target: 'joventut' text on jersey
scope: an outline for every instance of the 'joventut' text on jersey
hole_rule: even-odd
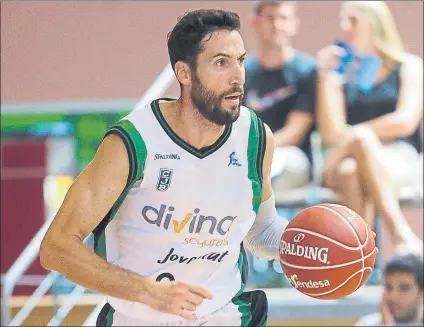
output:
[[[94,230],[96,252],[113,264],[158,281],[165,279],[184,281],[203,286],[212,292],[214,300],[206,300],[196,309],[197,316],[211,313],[232,301],[241,306],[234,297],[243,291],[246,259],[241,244],[253,223],[261,201],[262,185],[262,164],[266,146],[264,125],[252,111],[242,106],[239,119],[227,127],[221,137],[211,146],[199,150],[186,143],[171,130],[159,110],[159,101],[165,101],[170,99],[157,99],[148,106],[134,111],[111,127],[108,133],[116,133],[121,136],[129,152],[130,170],[127,186],[108,214]],[[137,317],[157,322],[169,322],[181,320],[179,316],[160,313],[143,304],[109,297],[108,301],[114,310],[129,316]]]

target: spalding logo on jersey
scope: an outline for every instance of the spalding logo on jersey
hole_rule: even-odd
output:
[[[172,174],[173,173],[172,169],[165,168],[161,168],[159,174],[157,185],[156,187],[157,191],[161,191],[162,192],[166,191],[169,187],[171,182]]]

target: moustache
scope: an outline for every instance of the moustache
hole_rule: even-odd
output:
[[[234,87],[230,90],[221,95],[222,99],[223,98],[230,95],[234,93],[240,93],[240,97],[243,97],[244,93],[244,92],[243,88],[239,87],[240,86],[236,86]]]

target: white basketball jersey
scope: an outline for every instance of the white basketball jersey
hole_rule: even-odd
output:
[[[243,291],[244,281],[243,265],[246,260],[241,244],[253,223],[261,201],[262,185],[262,163],[265,150],[265,132],[263,124],[251,110],[242,106],[238,120],[227,127],[221,137],[212,145],[199,150],[188,144],[174,133],[164,119],[159,109],[159,100],[164,101],[170,99],[157,99],[148,106],[134,111],[114,125],[108,133],[118,133],[122,138],[129,152],[130,172],[127,186],[109,213],[94,231],[96,252],[113,264],[158,281],[165,279],[188,282],[203,286],[212,292],[214,300],[205,300],[196,311],[197,317],[209,314],[233,301],[238,301],[235,297]],[[179,316],[160,313],[143,304],[115,298],[108,298],[109,303],[117,311],[129,316],[137,317],[154,322],[169,322],[181,320]]]

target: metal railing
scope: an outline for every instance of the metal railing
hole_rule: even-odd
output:
[[[77,285],[75,287],[70,294],[68,294],[65,302],[59,309],[56,313],[48,323],[47,326],[60,326],[63,321],[75,305],[80,297],[83,296],[86,290],[84,287]]]
[[[8,279],[5,278],[5,282],[2,286],[2,326],[20,326],[30,314],[45,294],[46,294],[56,281],[60,274],[54,271],[48,273],[33,293],[12,319],[10,321],[10,315],[9,300],[13,292],[14,287],[18,284],[17,281],[31,264],[34,260],[27,253],[35,253],[30,251],[36,248],[35,257],[38,257],[39,249],[43,238],[52,220],[51,219],[45,223],[30,243],[34,243],[38,245],[37,247],[27,247],[21,255],[20,258],[24,258],[27,256],[31,259],[26,263],[21,259],[19,266],[14,270],[10,269],[6,275],[10,272],[18,272],[14,280]],[[84,241],[86,245],[93,238],[91,233]],[[66,299],[63,306],[65,307],[69,305],[68,302],[73,301],[72,297]],[[59,318],[63,314],[60,310],[55,314],[60,314]],[[71,294],[74,292],[77,287],[75,287]],[[47,228],[44,227],[47,223]],[[25,250],[29,251],[25,253]]]
[[[89,315],[83,323],[82,326],[95,326],[97,318],[106,302],[106,300],[102,300],[104,301],[99,301],[99,302],[92,312]]]
[[[42,281],[34,292],[12,320],[9,305],[9,301],[15,287],[22,276],[39,255],[39,251],[42,240],[50,225],[53,217],[50,217],[43,225],[11,267],[2,277],[1,308],[1,326],[20,326],[55,282],[59,274],[56,272],[50,272]],[[162,95],[171,85],[175,80],[175,75],[169,62],[150,87],[137,103],[134,109],[141,108],[156,98]],[[77,285],[67,297],[65,301],[48,324],[48,326],[59,326],[63,320],[76,304],[78,300],[85,292],[85,288]],[[2,111],[9,109],[13,112],[28,112],[31,107],[29,104],[25,104],[20,107],[17,105],[2,106]],[[101,308],[100,303],[93,311],[87,319],[85,323],[89,323]],[[15,110],[16,108],[8,108],[12,106],[16,106],[21,110]],[[79,106],[74,108],[73,112],[79,110]],[[104,106],[109,106],[105,101]],[[56,104],[51,108],[57,108]],[[60,110],[66,111],[65,107]],[[96,110],[101,111],[100,107]]]
[[[38,256],[40,246],[41,242],[51,223],[53,217],[50,217],[43,225],[23,251],[4,276],[2,283],[1,307],[2,311],[1,320],[2,326],[9,325],[10,321],[10,317],[9,300],[18,281],[29,267],[35,260]]]
[[[5,321],[5,325],[7,324],[10,326],[20,326],[25,320],[36,306],[40,300],[47,292],[55,282],[58,276],[58,272],[50,272],[40,284],[31,296],[25,303],[24,305],[17,313],[9,323]]]

